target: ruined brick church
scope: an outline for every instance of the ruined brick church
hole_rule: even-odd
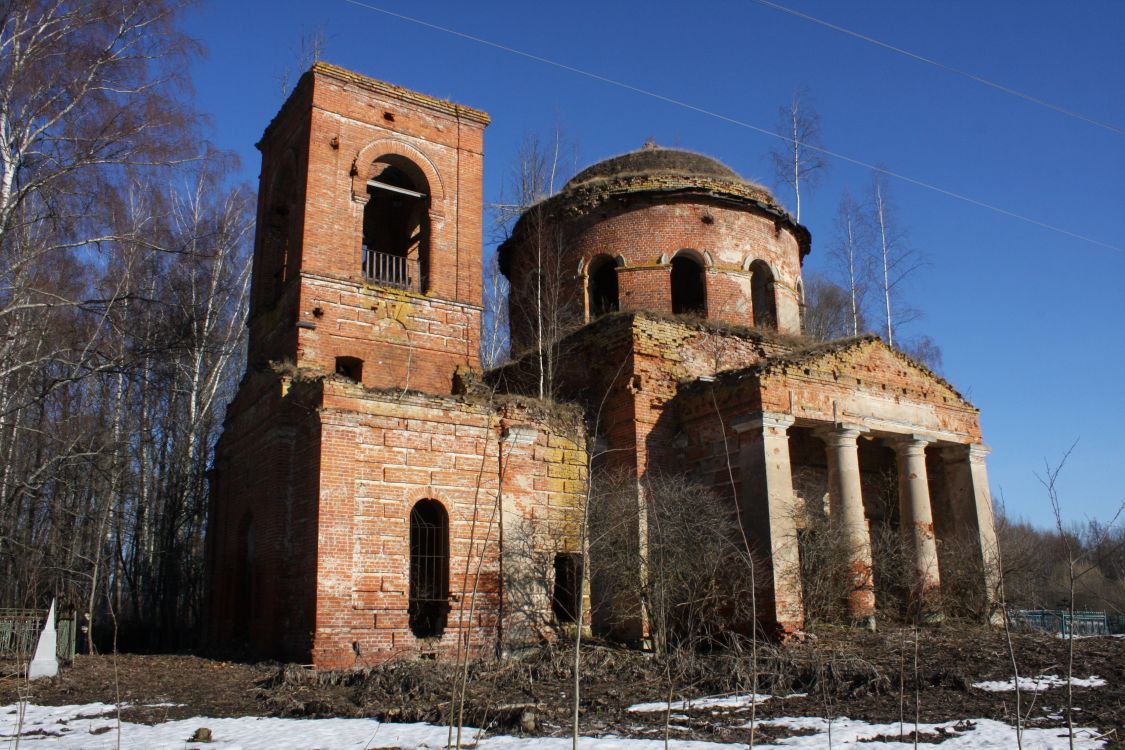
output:
[[[207,639],[213,646],[332,668],[359,667],[405,654],[438,659],[464,648],[485,654],[542,641],[580,625],[636,642],[646,635],[643,617],[612,617],[614,594],[593,607],[580,528],[591,451],[639,480],[651,471],[680,472],[712,485],[738,508],[743,530],[765,562],[757,613],[761,626],[781,635],[803,628],[798,507],[823,502],[847,540],[854,580],[846,606],[855,622],[872,622],[877,610],[869,526],[887,512],[870,502],[870,477],[891,470],[897,478],[896,521],[911,551],[917,597],[940,590],[946,548],[975,556],[985,597],[994,585],[992,512],[977,410],[938,375],[871,335],[818,344],[802,339],[802,263],[811,249],[810,235],[764,190],[710,157],[651,146],[592,165],[522,217],[498,254],[509,282],[513,364],[482,374],[482,166],[486,113],[319,63],[304,75],[259,142],[262,158],[250,305],[247,371],[230,406],[215,457],[207,545]],[[543,403],[518,356],[532,344],[545,224],[562,301],[578,316],[567,332],[566,357],[553,375],[572,404]],[[826,493],[803,498],[796,471],[822,476]]]

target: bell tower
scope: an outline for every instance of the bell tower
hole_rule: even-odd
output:
[[[262,157],[251,301],[249,359],[251,367],[282,360],[313,371],[333,372],[373,388],[403,388],[438,394],[449,393],[454,369],[459,365],[478,366],[482,287],[482,144],[489,117],[483,112],[415,92],[319,62],[305,74],[258,144]]]

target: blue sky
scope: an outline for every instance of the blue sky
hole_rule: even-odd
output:
[[[992,486],[1011,514],[1045,526],[1052,522],[1046,495],[1036,477],[1078,440],[1059,483],[1065,514],[1074,521],[1111,516],[1125,494],[1125,136],[750,1],[514,3],[371,1],[374,5],[636,86],[768,130],[796,88],[807,87],[822,119],[823,144],[832,150],[1110,245],[1106,248],[897,180],[890,183],[900,222],[929,263],[910,283],[910,299],[925,315],[910,331],[932,335],[944,351],[944,375],[981,409]],[[321,30],[327,42],[323,59],[374,77],[486,110],[493,116],[485,142],[485,201],[494,201],[524,133],[549,134],[557,122],[577,149],[579,167],[640,146],[648,139],[710,154],[749,178],[770,184],[769,137],[705,114],[339,0],[208,2],[191,13],[187,29],[209,50],[192,71],[199,107],[209,113],[212,141],[241,155],[245,179],[256,184],[260,158],[253,146],[284,98],[280,84],[295,81],[302,36]],[[1045,2],[820,2],[784,0],[789,7],[983,77],[1125,130],[1125,2],[1096,0],[1064,6]],[[836,207],[843,189],[862,192],[870,174],[862,168],[830,159],[830,171],[815,191],[802,199],[802,219],[814,236],[805,272],[826,272]],[[778,199],[791,206],[793,198],[779,187]]]

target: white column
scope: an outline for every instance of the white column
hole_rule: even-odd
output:
[[[769,602],[763,602],[758,617],[772,619],[782,634],[797,632],[803,627],[803,606],[797,534],[797,517],[796,497],[793,491],[787,430],[794,422],[792,415],[763,412],[733,422],[732,427],[740,436],[740,462],[741,480],[740,515],[744,530],[760,552],[769,553],[768,563],[755,582],[758,586],[767,585],[771,594]]]
[[[851,556],[849,568],[852,576],[852,588],[848,601],[850,617],[858,624],[874,630],[875,602],[870,535],[863,502],[857,438],[866,429],[855,425],[841,424],[823,430],[819,433],[826,445],[829,471],[830,513],[833,524],[844,536]]]
[[[922,436],[912,435],[900,438],[892,443],[896,452],[899,484],[900,528],[911,550],[914,566],[913,594],[915,607],[923,619],[931,621],[939,618],[937,598],[940,588],[940,576],[926,463],[925,448],[930,442]]]

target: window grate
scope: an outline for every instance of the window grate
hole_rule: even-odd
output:
[[[439,637],[444,631],[450,609],[449,600],[449,548],[447,515],[441,504],[434,500],[422,500],[411,509],[410,524],[410,565],[409,620],[411,629],[416,637]]]

